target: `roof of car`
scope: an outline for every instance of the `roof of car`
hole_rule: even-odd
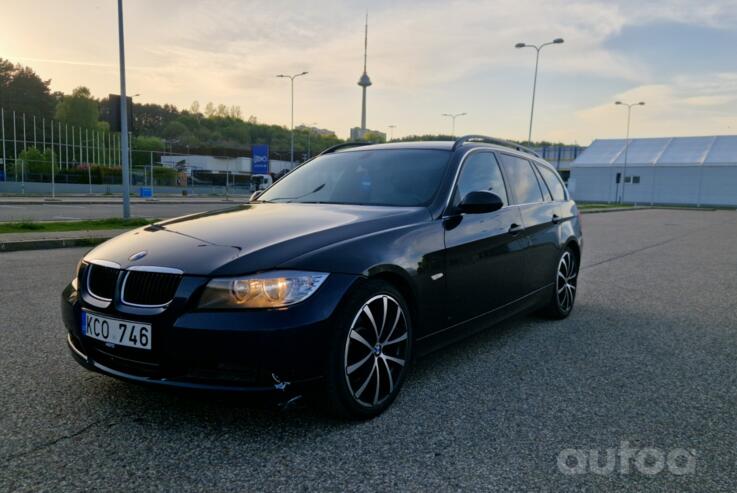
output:
[[[405,142],[397,142],[377,144],[359,145],[338,150],[337,152],[349,152],[368,149],[423,149],[446,150],[451,151],[455,141],[407,141]]]
[[[405,141],[403,142],[396,142],[376,144],[364,144],[358,143],[354,146],[348,146],[334,151],[339,153],[350,152],[358,152],[362,150],[377,150],[400,149],[422,149],[452,151],[457,141]],[[489,148],[499,151],[510,152],[526,158],[544,162],[544,160],[536,155],[532,155],[510,147],[488,142],[472,141],[462,142],[462,146],[468,148],[482,147]]]

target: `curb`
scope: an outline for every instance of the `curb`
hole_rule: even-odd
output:
[[[113,237],[89,237],[53,239],[25,240],[4,242],[0,243],[0,253],[5,252],[25,251],[32,250],[50,249],[87,246],[95,246]]]

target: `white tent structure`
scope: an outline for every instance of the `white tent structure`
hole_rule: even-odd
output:
[[[683,137],[630,139],[628,147],[624,139],[597,139],[573,162],[568,184],[571,194],[576,200],[594,202],[615,202],[620,200],[626,203],[661,204],[716,205],[737,206],[737,136],[709,136],[705,137]]]

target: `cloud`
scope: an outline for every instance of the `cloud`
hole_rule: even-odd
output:
[[[297,2],[286,0],[127,0],[125,13],[130,89],[143,94],[142,101],[169,102],[185,108],[195,99],[241,105],[245,114],[255,114],[263,121],[288,123],[288,82],[274,78],[277,73],[307,70],[311,73],[295,84],[297,120],[316,121],[343,134],[358,121],[359,89],[356,83],[362,69],[363,14],[369,8],[369,73],[375,85],[369,90],[369,122],[376,127],[394,122],[402,134],[446,130],[439,113],[447,111],[470,111],[462,124],[468,128],[518,138],[526,134],[534,50],[512,48],[516,42],[540,43],[561,36],[566,44],[545,48],[541,59],[542,83],[535,132],[541,138],[584,141],[620,131],[621,110],[610,103],[617,98],[643,98],[648,104],[638,117],[638,129],[663,135],[669,130],[695,133],[723,128],[735,103],[737,75],[714,68],[704,73],[690,73],[686,62],[681,74],[665,80],[656,67],[645,65],[636,52],[611,51],[606,43],[628,27],[667,22],[704,26],[715,29],[734,29],[737,24],[737,3],[733,0],[618,0],[429,0],[410,2],[339,0]],[[83,83],[100,95],[116,91],[117,41],[114,7],[103,3],[90,8],[85,0],[40,3],[32,0],[14,3],[3,11],[8,18],[0,35],[2,51],[31,61],[44,60],[44,76],[53,78],[56,89],[68,90]],[[23,28],[31,18],[37,23],[32,33]],[[564,92],[582,95],[560,102]],[[35,15],[41,4],[46,16]]]

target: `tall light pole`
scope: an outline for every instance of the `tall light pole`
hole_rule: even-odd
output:
[[[128,219],[130,216],[130,194],[129,190],[130,186],[129,171],[129,152],[127,112],[126,80],[125,71],[124,27],[123,14],[123,7],[122,0],[118,0],[118,18],[119,40],[120,80],[120,89],[121,147],[122,169],[123,191],[123,218]]]
[[[301,76],[307,75],[309,73],[305,70],[304,72],[292,75],[280,74],[275,76],[281,78],[289,78],[291,83],[291,136],[290,159],[290,169],[294,169],[294,79]]]
[[[614,105],[621,105],[627,107],[627,117],[626,138],[625,142],[624,165],[623,173],[621,182],[622,182],[620,203],[624,203],[624,194],[626,181],[627,171],[628,158],[629,138],[630,130],[631,110],[633,106],[644,106],[646,103],[641,101],[636,103],[627,103],[620,101],[616,101]]]
[[[464,116],[468,113],[464,112],[462,113],[453,114],[445,113],[444,113],[440,116],[450,117],[452,121],[452,129],[451,136],[455,136],[455,122],[457,117]]]
[[[396,125],[392,124],[391,125],[387,125],[390,131],[390,139],[388,140],[392,141],[393,140],[394,130],[396,127]]]
[[[539,45],[529,44],[521,42],[516,44],[514,48],[534,48],[536,51],[536,59],[534,76],[532,98],[530,117],[528,136],[528,144],[531,144],[531,136],[533,121],[535,101],[536,87],[538,72],[540,53],[540,51],[546,46],[565,43],[562,38],[557,38],[552,41]]]
[[[303,124],[307,129],[308,134],[307,153],[307,158],[308,160],[311,156],[311,140],[312,130],[315,125],[317,125],[317,122],[312,122],[308,124]]]

